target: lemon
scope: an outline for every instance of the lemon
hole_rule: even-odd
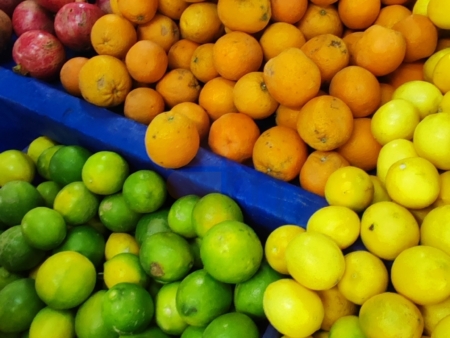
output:
[[[318,210],[312,214],[307,223],[306,227],[308,232],[315,231],[324,234],[332,238],[338,245],[340,249],[345,249],[354,243],[359,236],[360,230],[360,220],[355,211],[347,207],[341,206],[328,206]]]
[[[450,3],[446,0],[430,0],[427,9],[427,14],[429,18],[438,28],[445,29],[450,29],[450,19],[448,15],[450,12]]]
[[[363,211],[371,203],[373,196],[373,184],[368,174],[362,169],[352,166],[347,166],[338,169],[331,174],[328,179],[325,186],[325,198],[330,205],[338,205],[347,207],[357,212]]]
[[[381,259],[392,260],[402,251],[419,243],[419,239],[420,233],[418,223],[412,214],[405,208],[393,202],[386,202],[375,203],[367,208],[363,214],[361,220],[361,238],[363,243],[368,250]]]
[[[415,218],[420,226],[423,222],[424,219],[429,212],[435,208],[434,204],[422,209],[408,209]]]
[[[425,118],[418,124],[414,133],[414,138],[413,142],[418,156],[425,158],[435,165],[438,169],[445,170],[450,170],[450,112],[440,112],[442,113],[433,114]]]
[[[327,290],[317,291],[320,298],[324,307],[324,318],[321,325],[321,330],[329,331],[335,321],[344,316],[356,314],[357,313],[357,309],[356,305],[347,299],[339,290],[337,286]]]
[[[35,172],[36,170],[35,165],[31,159],[28,155],[18,150],[7,150],[0,153],[0,187],[4,186],[6,183],[17,180],[29,182],[32,182],[35,176]]]
[[[443,205],[432,210],[426,215],[422,223],[420,231],[421,231],[421,244],[434,247],[440,249],[446,253],[450,255],[450,205]]]
[[[377,203],[383,201],[390,201],[392,200],[388,194],[385,188],[383,183],[381,181],[378,176],[372,175],[370,175],[370,178],[374,187],[374,192],[371,204]]]
[[[447,53],[437,62],[433,72],[432,81],[434,85],[440,89],[443,94],[447,93],[450,89],[450,53]]]
[[[27,153],[35,164],[36,164],[39,157],[42,152],[47,149],[58,144],[58,143],[46,136],[40,136],[32,141],[29,145],[27,151]]]
[[[414,5],[412,11],[413,14],[417,14],[427,16],[427,10],[428,4],[430,0],[417,0]]]
[[[122,283],[133,283],[138,284],[144,287],[147,287],[149,278],[148,277],[141,265],[138,256],[134,254],[130,253],[120,253],[108,260],[104,264],[104,281],[107,287],[110,288],[117,284]]]
[[[395,290],[415,303],[420,305],[433,304],[443,301],[450,296],[450,256],[441,250],[430,246],[422,245],[409,248],[400,253],[395,259],[391,269],[391,279]]]
[[[355,315],[349,315],[340,318],[335,322],[330,331],[330,336],[334,338],[366,338],[366,335],[363,333],[359,323],[359,318]]]
[[[172,335],[178,335],[182,334],[184,330],[188,327],[188,324],[183,320],[178,311],[176,307],[176,297],[177,291],[181,282],[179,281],[177,282],[169,283],[162,286],[162,287],[157,294],[155,301],[155,320],[159,328],[161,328],[164,333]]]
[[[424,320],[424,334],[431,335],[439,321],[448,316],[450,316],[450,297],[439,303],[434,304],[419,306],[421,312]]]
[[[264,311],[269,321],[278,332],[290,337],[305,337],[319,330],[324,317],[324,308],[321,300],[317,293],[306,288],[292,279],[281,279],[269,285],[264,293],[263,302]]]
[[[342,252],[336,243],[329,237],[318,232],[309,232],[307,231],[296,236],[288,245],[286,249],[286,258],[288,271],[293,278],[302,285],[312,290],[325,290],[331,288],[336,285],[344,274],[345,266],[345,260]]]
[[[29,332],[29,338],[46,338],[50,337],[55,338],[75,338],[75,320],[74,313],[69,310],[57,310],[49,307],[45,307],[38,312],[31,324]]]
[[[424,80],[430,82],[432,82],[433,75],[436,65],[443,56],[449,53],[450,53],[450,48],[445,48],[441,50],[436,52],[429,57],[425,62],[423,66],[423,72]],[[419,0],[417,3],[421,2]],[[428,1],[430,0],[426,0],[424,1]]]
[[[301,233],[305,232],[305,228],[295,225],[286,224],[288,225],[283,225],[277,228],[270,233],[266,241],[264,249],[267,261],[272,268],[276,271],[285,275],[289,274],[287,269],[287,265],[285,255],[286,248],[291,240],[296,236]]]
[[[448,337],[448,333],[450,332],[450,316],[448,316],[444,318],[436,325],[434,332],[433,330],[432,334],[432,338],[444,338]]]
[[[388,272],[382,260],[373,254],[367,251],[355,251],[345,255],[345,272],[338,284],[338,288],[345,298],[355,304],[362,305],[366,300],[375,295],[385,292],[387,288],[389,279]]]
[[[450,112],[450,91],[446,93],[445,93],[439,107],[439,111],[442,112]],[[450,48],[448,48],[448,49],[450,53]]]
[[[446,205],[450,204],[450,171],[447,171],[440,174],[440,190],[439,195],[437,199],[434,204],[434,206],[439,206]]]
[[[139,246],[135,238],[131,235],[127,233],[111,233],[108,238],[106,242],[105,249],[105,257],[107,261],[116,255],[122,253],[131,253],[139,256]]]

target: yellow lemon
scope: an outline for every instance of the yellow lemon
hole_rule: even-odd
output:
[[[111,233],[108,238],[106,242],[105,249],[105,257],[107,261],[116,255],[122,253],[131,253],[139,256],[139,246],[135,238],[131,235],[127,233]]]
[[[43,151],[53,146],[57,145],[57,143],[46,136],[40,136],[32,141],[29,146],[27,150],[27,153],[33,161],[36,164],[39,157]]]
[[[421,312],[424,320],[424,334],[431,335],[438,323],[444,318],[450,315],[450,297],[439,303],[434,304],[419,306]]]
[[[420,209],[424,208],[432,204],[438,197],[440,189],[439,173],[435,166],[429,161],[421,157],[411,157],[396,162],[389,168],[386,178],[386,189],[392,200],[407,208]]]
[[[363,211],[371,203],[373,196],[373,184],[368,174],[362,169],[352,166],[347,166],[338,169],[331,174],[328,179],[325,186],[325,197],[328,203],[331,205],[345,206],[357,212]]]
[[[286,249],[286,258],[288,271],[293,278],[302,285],[312,290],[325,290],[331,288],[337,284],[344,273],[345,267],[344,255],[336,243],[329,237],[323,234],[316,232],[309,232],[307,231],[296,236],[288,245]]]
[[[421,231],[421,244],[434,247],[440,249],[446,253],[450,255],[450,205],[442,205],[444,206],[437,207],[430,211],[425,217],[422,223],[420,231]]]
[[[130,253],[120,253],[105,262],[104,267],[103,279],[108,289],[119,283],[131,283],[138,284],[144,287],[147,287],[149,278],[148,277],[140,263],[139,258],[137,255]]]
[[[423,222],[424,219],[429,212],[435,208],[434,204],[422,209],[408,209],[415,218],[419,225],[420,227]]]
[[[316,292],[308,289],[291,279],[281,279],[270,284],[266,289],[264,293],[263,302],[264,311],[269,321],[274,327],[280,333],[290,337],[306,337],[319,330],[324,317],[324,310],[322,302]]]
[[[374,175],[370,175],[370,178],[374,187],[374,192],[373,197],[371,203],[372,204],[384,201],[392,201],[379,177]]]
[[[450,18],[448,14],[450,13],[450,2],[447,0],[430,0],[428,4],[427,10],[427,14],[429,18],[438,28],[445,29],[450,29]]]
[[[39,311],[33,319],[29,331],[29,338],[45,338],[49,337],[60,338],[71,338],[75,337],[75,317],[73,311],[67,310],[57,310],[50,307],[45,307]]]
[[[356,314],[357,313],[357,309],[356,305],[347,299],[339,290],[337,286],[330,289],[317,292],[322,301],[324,308],[324,318],[321,327],[321,329],[325,331],[329,331],[334,323],[340,318],[344,316]]]
[[[372,117],[371,124],[371,130],[374,137],[381,145],[384,145],[390,141],[400,138],[410,140],[413,138],[414,130],[420,119],[420,114],[418,109],[409,101],[402,99],[393,99],[379,107]]]
[[[344,275],[338,284],[338,288],[345,298],[355,304],[362,305],[366,300],[375,295],[385,292],[388,285],[389,278],[387,269],[381,259],[367,251],[355,251],[345,255],[345,265],[346,267]]]
[[[422,157],[430,161],[437,168],[443,170],[450,170],[450,112],[443,112],[430,115],[425,118],[418,124],[414,133],[414,138],[413,142],[418,156]]]
[[[437,62],[433,72],[432,81],[436,87],[438,87],[444,94],[450,91],[450,53],[447,53]]]
[[[427,16],[427,10],[428,4],[430,0],[417,0],[414,5],[412,11],[413,14],[417,14]]]
[[[439,107],[439,111],[442,112],[450,112],[450,91],[446,93],[445,93]],[[450,48],[448,48],[448,49],[450,53]]]
[[[431,338],[444,338],[448,337],[450,330],[450,316],[447,316],[441,320],[436,326],[433,332],[432,333]]]
[[[402,251],[419,243],[419,239],[420,233],[418,223],[412,214],[405,208],[393,202],[386,201],[374,204],[367,208],[363,214],[361,220],[361,238],[363,243],[368,250],[381,259],[392,260]]]
[[[391,270],[391,280],[396,291],[409,299],[415,303],[420,305],[433,304],[443,301],[450,296],[450,256],[441,250],[430,246],[422,245],[418,245],[405,250],[397,256],[393,263]]]
[[[450,53],[450,48],[445,48],[441,50],[436,52],[429,57],[425,62],[423,66],[423,72],[424,80],[432,83],[433,75],[436,65],[441,59],[446,54]]]
[[[345,249],[354,243],[359,236],[360,230],[360,219],[356,212],[349,208],[342,206],[328,206],[318,210],[312,214],[307,223],[306,227],[307,231],[315,231],[326,235],[333,239],[338,245],[340,249]]]
[[[440,175],[440,190],[439,195],[437,199],[433,205],[435,206],[439,206],[446,205],[450,204],[450,170],[448,171],[442,172]]]
[[[283,225],[277,228],[270,233],[266,241],[264,249],[267,261],[272,268],[276,271],[285,275],[289,274],[287,269],[287,265],[285,257],[286,248],[290,241],[296,236],[300,233],[305,232],[305,228],[295,225],[291,225]]]

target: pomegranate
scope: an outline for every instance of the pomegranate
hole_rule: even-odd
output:
[[[6,13],[9,17],[11,17],[15,8],[19,3],[23,1],[24,0],[0,0],[0,10],[1,10]]]
[[[57,13],[63,6],[67,4],[76,1],[74,0],[35,0],[39,5],[54,13]]]
[[[54,26],[57,38],[67,47],[75,51],[86,51],[92,48],[90,36],[91,30],[96,20],[105,14],[98,6],[81,1],[77,1],[77,2],[66,4],[59,10],[55,17]]]
[[[24,33],[14,42],[12,53],[13,59],[17,65],[13,68],[14,72],[23,75],[29,75],[32,77],[44,80],[51,80],[58,74],[65,61],[65,52],[64,47],[60,41],[53,35],[45,31],[39,30],[32,30]]]
[[[4,11],[0,10],[0,54],[5,50],[9,44],[11,40],[12,32],[12,25],[11,21],[9,17]]]
[[[112,14],[113,12],[111,8],[110,1],[111,0],[97,0],[95,4],[106,14]]]
[[[53,20],[51,13],[39,5],[33,0],[25,0],[18,5],[15,9],[12,16],[12,23],[14,31],[18,37],[25,32],[31,30],[42,30],[46,31],[50,33],[54,33]]]

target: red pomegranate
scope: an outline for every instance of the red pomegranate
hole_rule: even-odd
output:
[[[9,17],[11,17],[15,8],[19,3],[23,1],[24,0],[0,0],[0,10],[1,10],[6,13]]]
[[[97,0],[95,4],[106,14],[112,14],[113,12],[111,8],[110,1],[111,0]]]
[[[46,31],[50,33],[54,33],[54,29],[53,18],[50,12],[39,5],[33,0],[25,0],[18,5],[15,9],[12,16],[12,23],[14,31],[18,37],[25,32],[31,30],[41,30]]]
[[[63,6],[67,4],[76,1],[74,0],[35,0],[38,4],[50,11],[54,13],[57,13]]]

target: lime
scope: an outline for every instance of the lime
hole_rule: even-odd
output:
[[[29,145],[27,151],[27,153],[34,163],[37,163],[37,161],[42,152],[51,147],[57,145],[57,143],[46,136],[40,136],[32,141]]]
[[[96,282],[96,273],[95,268],[91,262],[84,256],[78,252],[70,251],[64,251],[55,254],[46,259],[37,272],[36,281],[36,290],[39,296],[46,304],[54,309],[71,309],[81,304],[89,297],[95,286]]]
[[[201,259],[204,265],[205,270],[213,277],[218,280],[227,283],[241,283],[251,278],[257,271],[261,263],[263,256],[263,248],[260,240],[252,228],[242,222],[229,220],[217,224],[206,233],[202,241],[200,251]]]
[[[45,206],[50,207],[48,208],[53,208],[54,201],[56,196],[61,189],[63,189],[61,185],[55,182],[51,181],[47,181],[40,183],[36,188],[43,198],[45,202]]]
[[[104,259],[105,243],[104,237],[94,228],[88,225],[81,225],[71,228],[68,232],[63,242],[53,250],[53,254],[58,252],[67,251],[75,251],[83,255],[89,259],[96,268],[99,268]]]
[[[177,281],[185,277],[193,265],[194,258],[187,240],[178,234],[171,232],[160,232],[146,238],[140,249],[139,255],[141,264],[148,275],[160,282],[165,283]]]
[[[105,236],[109,235],[111,232],[110,230],[106,228],[99,218],[98,215],[96,215],[85,224],[87,225],[94,228],[95,229],[101,234]]]
[[[64,146],[55,152],[50,161],[49,166],[49,173],[50,179],[62,185],[66,185],[70,183],[82,180],[82,168],[89,157],[92,153],[83,147],[72,145],[70,146]]]
[[[98,197],[88,190],[82,182],[72,182],[61,189],[55,198],[53,209],[61,213],[67,225],[80,225],[87,222],[97,214],[99,203]]]
[[[136,212],[132,210],[128,204],[126,203],[122,193],[115,193],[117,194],[106,196],[100,203],[98,211],[101,222],[110,230],[114,232],[130,232],[135,229],[140,218],[141,214]]]
[[[117,153],[109,151],[101,151],[90,156],[85,163],[82,169],[82,179],[87,188],[95,194],[104,195],[110,195],[119,192],[122,188],[124,182],[129,173],[129,167],[127,162]]]
[[[39,264],[44,260],[45,252],[41,250],[32,247],[28,245],[22,233],[21,226],[17,225],[12,227],[5,231],[0,236],[0,266],[2,266],[10,272],[22,272],[31,269]]]
[[[149,213],[158,210],[165,202],[167,195],[167,191],[165,182],[159,174],[150,170],[139,170],[128,176],[125,181],[123,187],[123,195],[127,203],[135,212],[142,213]]]
[[[116,255],[122,253],[132,253],[138,256],[140,250],[138,244],[133,236],[127,233],[111,233],[108,238],[106,242],[105,251],[105,257],[107,261]]]
[[[37,161],[36,166],[37,171],[41,177],[47,180],[50,180],[49,168],[50,162],[53,156],[57,151],[63,147],[63,145],[57,145],[50,147],[43,151],[39,156]]]
[[[192,326],[188,326],[185,330],[180,337],[181,338],[202,338],[203,336],[203,332],[205,331],[206,327],[200,327]]]
[[[152,326],[141,332],[136,334],[126,335],[120,335],[120,337],[118,338],[171,338],[171,336],[169,336],[162,331],[159,327],[155,326]]]
[[[52,209],[45,207],[37,207],[26,213],[21,222],[21,227],[24,238],[31,247],[43,250],[50,250],[55,248],[62,243],[66,235],[67,228],[64,220],[60,213]]]
[[[156,211],[146,214],[142,215],[137,224],[135,231],[135,237],[139,245],[141,245],[147,237],[155,233],[159,232],[163,232],[172,231],[168,224],[168,218],[169,208],[163,208]]]
[[[10,226],[19,225],[21,222],[24,215],[30,210],[36,207],[44,205],[44,201],[41,195],[33,185],[24,181],[11,181],[4,185],[0,190],[0,221]]]
[[[203,269],[191,273],[184,278],[179,285],[176,297],[176,304],[178,312],[185,322],[191,325],[200,327],[208,325],[213,319],[229,311],[232,304],[232,286],[228,284],[216,280]]]
[[[232,198],[220,193],[211,193],[201,197],[192,210],[192,221],[196,234],[200,237],[205,236],[206,232],[215,225],[223,221],[228,220],[243,221],[243,214],[238,204]]]
[[[74,320],[75,321],[73,312],[69,310],[61,310],[53,309],[49,307],[45,307],[38,312],[31,324],[29,335],[30,338],[46,338],[50,337],[55,338],[75,338]]]
[[[349,316],[344,316],[335,321],[330,330],[330,338],[366,338],[366,336],[362,330],[359,324],[359,320],[358,316],[354,315],[347,315]]]
[[[151,278],[150,277],[149,284],[147,291],[149,292],[153,299],[156,299],[157,294],[164,284],[158,282]]]
[[[34,164],[30,157],[26,154],[18,150],[6,150],[0,154],[0,187],[11,181],[21,180],[20,181],[32,182],[34,178],[36,169]]]
[[[258,328],[251,318],[246,315],[242,313],[235,312],[231,312],[222,315],[216,318],[208,325],[203,333],[203,338],[233,338],[238,337],[255,338],[259,338],[259,333]]]
[[[100,290],[89,297],[79,308],[75,317],[75,331],[78,338],[118,338],[118,334],[112,330],[106,327],[101,312],[103,299],[106,293],[106,290]]]
[[[176,307],[176,297],[177,291],[181,282],[178,281],[164,285],[159,291],[156,297],[155,302],[155,316],[156,322],[159,328],[165,333],[172,335],[180,335],[185,330],[188,325],[181,317]]]
[[[10,272],[3,267],[0,266],[0,291],[6,286],[11,283],[19,279],[23,278],[24,277],[19,274]]]
[[[200,250],[202,239],[198,237],[196,237],[194,238],[189,240],[189,244],[194,257],[194,262],[193,267],[197,269],[199,269],[203,268],[203,263],[200,256]]]
[[[149,278],[140,264],[139,258],[137,255],[130,253],[121,253],[116,255],[104,263],[104,281],[107,287],[110,288],[117,284],[122,283],[133,283],[138,284],[144,287],[147,287]]]
[[[192,217],[192,213],[193,209],[200,197],[196,195],[186,195],[176,200],[172,205],[169,212],[168,218],[168,222],[169,226],[174,232],[179,234],[187,238],[191,238],[196,237],[196,233],[193,226]]]
[[[21,278],[9,284],[0,291],[0,332],[11,333],[16,333],[28,330],[34,317],[45,305],[36,293],[34,280],[30,278]]]
[[[105,325],[121,335],[137,333],[144,330],[150,323],[154,314],[154,303],[152,298],[148,292],[141,286],[133,283],[121,283],[115,285],[106,292],[102,302],[102,315]]]

